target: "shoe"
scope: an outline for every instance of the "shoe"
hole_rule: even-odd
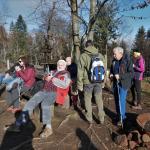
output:
[[[104,124],[105,118],[104,116],[100,118],[100,124]]]
[[[89,124],[93,124],[93,120],[90,120],[86,118],[86,119]]]
[[[118,121],[117,124],[118,127],[122,127],[122,124],[124,124],[120,121]]]
[[[52,135],[53,132],[51,128],[45,128],[44,130],[40,135],[41,138],[47,138],[51,135]]]
[[[142,110],[142,109],[141,105],[136,105],[138,106],[132,106],[132,109],[141,110]]]
[[[20,131],[20,126],[15,125],[17,124],[13,124],[7,127],[7,131],[12,132],[20,132],[21,130]]]
[[[134,106],[137,106],[138,105],[137,101],[135,101],[133,102]]]

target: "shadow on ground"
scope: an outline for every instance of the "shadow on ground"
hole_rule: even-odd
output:
[[[32,144],[33,134],[35,130],[35,126],[31,120],[29,120],[29,123],[25,126],[21,128],[21,132],[11,132],[6,130],[6,131],[0,146],[0,150],[7,150],[11,149],[24,150],[31,150],[33,149]],[[16,119],[18,117],[20,113],[16,113],[15,115]]]

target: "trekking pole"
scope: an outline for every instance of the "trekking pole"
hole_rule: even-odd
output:
[[[123,122],[122,113],[121,102],[120,98],[119,85],[119,81],[117,79],[117,88],[118,100],[119,104],[120,116],[121,126],[123,130]]]

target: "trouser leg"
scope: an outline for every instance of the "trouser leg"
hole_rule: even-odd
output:
[[[135,80],[133,80],[133,83],[131,87],[132,98],[133,104],[136,104],[137,103],[136,99],[135,90]]]
[[[16,89],[14,89],[10,91],[6,91],[6,102],[9,103],[7,104],[11,106],[12,105],[15,107],[19,107],[19,92],[17,87]]]
[[[135,88],[137,99],[137,104],[141,104],[141,80],[135,80]]]
[[[87,112],[86,113],[86,119],[91,122],[92,120],[92,105],[91,101],[93,88],[91,85],[85,85],[84,88],[84,95],[85,107]]]
[[[50,105],[54,104],[56,96],[57,95],[53,92],[51,92],[50,95],[47,96],[50,98],[46,98],[46,99],[42,101],[41,105],[42,111],[42,120],[43,124],[51,124],[51,120],[52,116],[51,112],[50,108],[51,109]]]
[[[38,104],[42,102],[44,100],[43,91],[42,93],[41,91],[37,93],[28,101],[23,109],[23,111],[28,111],[30,115],[32,114],[33,110],[37,105],[38,107]]]
[[[120,104],[119,106],[120,112],[120,113],[122,117],[123,121],[126,117],[126,102],[127,90],[123,89],[124,88],[119,87],[120,101],[119,100]]]
[[[99,120],[103,122],[104,120],[105,113],[104,110],[102,96],[102,88],[101,84],[96,84],[94,87],[94,95],[98,110],[98,112]]]

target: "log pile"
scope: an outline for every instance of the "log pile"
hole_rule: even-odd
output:
[[[140,127],[140,129],[139,130],[135,130],[131,131],[126,134],[124,134],[116,136],[115,141],[116,145],[117,144],[124,148],[122,149],[138,150],[140,149],[143,150],[145,149],[146,150],[150,149],[150,113],[142,113],[144,114],[140,114],[137,118],[137,122]]]

